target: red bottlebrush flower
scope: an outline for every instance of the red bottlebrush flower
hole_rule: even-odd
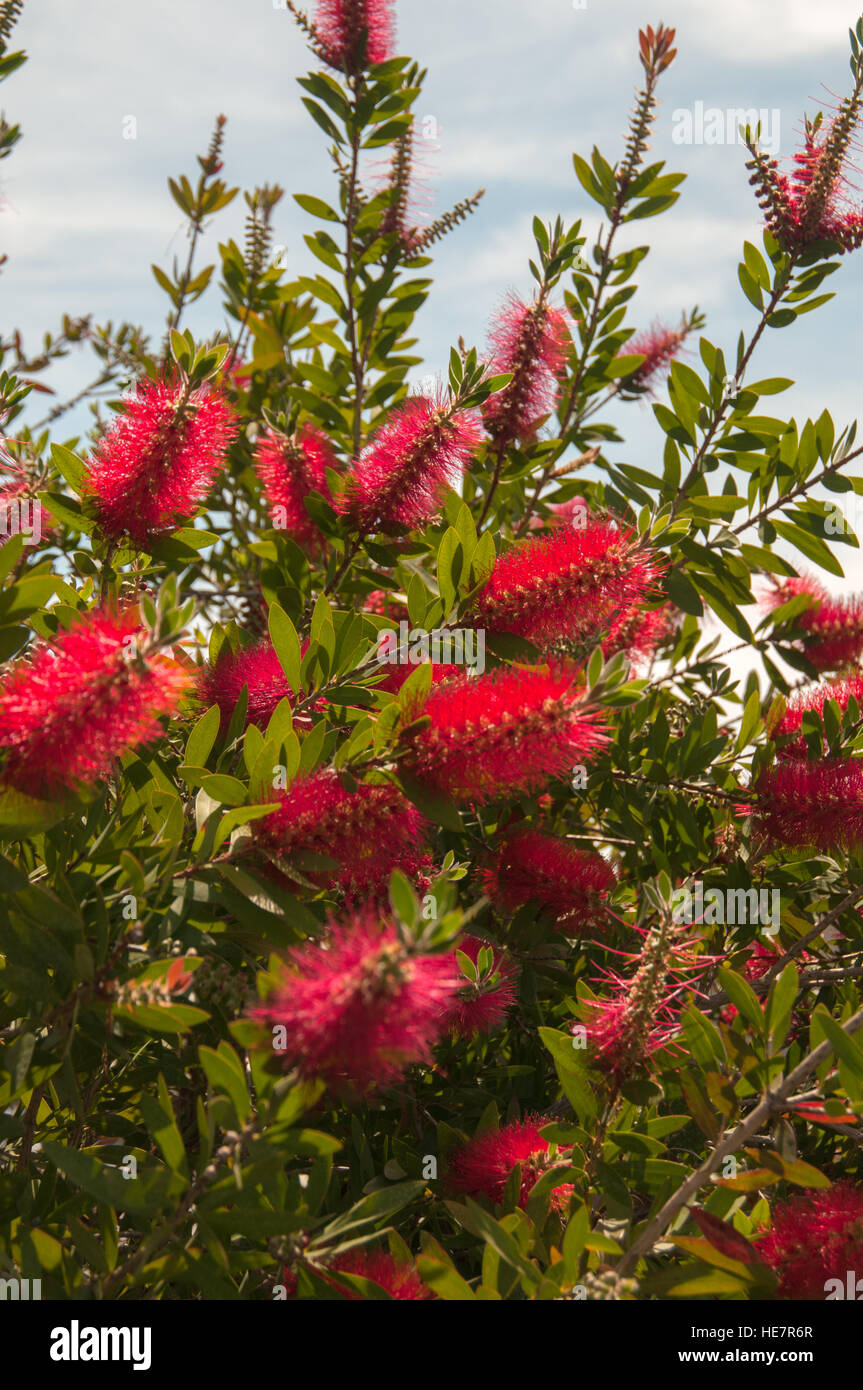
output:
[[[863,1269],[863,1187],[844,1179],[827,1188],[799,1194],[773,1206],[771,1229],[755,1242],[760,1257],[779,1276],[777,1298],[797,1301],[824,1300],[831,1293],[837,1297],[838,1289],[828,1289],[828,1281],[837,1279],[842,1290],[840,1297],[856,1297],[856,1280]],[[847,1271],[854,1271],[855,1293],[847,1293]]]
[[[607,638],[602,644],[603,655],[606,661],[619,651],[625,652],[635,666],[640,666],[651,658],[659,645],[670,637],[674,630],[673,605],[667,603],[658,609],[646,611],[635,607],[621,613],[612,624]]]
[[[281,699],[295,695],[290,687],[271,640],[267,639],[250,648],[233,652],[227,646],[223,647],[214,665],[208,665],[199,676],[196,691],[197,697],[208,707],[215,704],[220,707],[222,732],[226,731],[244,686],[248,686],[248,703],[244,728],[253,723],[264,730]]]
[[[85,476],[86,492],[96,505],[99,528],[115,544],[126,538],[141,548],[191,515],[205,497],[223,463],[236,429],[234,414],[220,393],[206,386],[193,391],[186,397],[182,385],[147,380],[138,383],[136,396],[97,445]]]
[[[792,697],[782,715],[769,729],[770,737],[775,740],[794,734],[800,730],[804,713],[811,711],[822,713],[825,703],[831,699],[835,700],[841,711],[845,711],[851,699],[855,699],[859,707],[863,710],[863,676],[855,676],[846,680],[814,686]],[[801,737],[778,751],[780,757],[807,757],[806,739]]]
[[[370,1280],[384,1289],[391,1299],[399,1301],[421,1301],[435,1298],[432,1291],[423,1283],[413,1263],[398,1259],[385,1250],[370,1251],[361,1249],[347,1252],[335,1257],[328,1265],[326,1270],[316,1267],[315,1272],[333,1286],[347,1301],[362,1301],[362,1295],[329,1278],[328,1273],[355,1275]],[[285,1267],[281,1280],[291,1296],[295,1296],[297,1284],[296,1277],[291,1270]]]
[[[853,848],[863,843],[863,762],[851,759],[828,761],[818,765],[792,761],[763,771],[740,810],[752,815],[758,830],[774,843],[793,848]]]
[[[660,323],[655,323],[648,329],[636,335],[627,342],[620,355],[626,357],[643,354],[645,361],[620,383],[621,391],[652,394],[658,377],[664,376],[671,362],[679,355],[690,330],[685,319],[678,329],[671,329]]]
[[[810,598],[810,606],[793,621],[805,634],[800,645],[803,652],[819,672],[838,670],[856,663],[863,652],[863,597],[856,595],[846,598],[833,598],[814,580],[808,577],[786,579],[763,599],[765,606],[774,609],[801,595]]]
[[[525,1209],[531,1191],[537,1182],[550,1167],[566,1167],[566,1157],[550,1158],[549,1143],[539,1132],[548,1122],[540,1116],[527,1116],[524,1120],[476,1136],[452,1156],[448,1182],[453,1191],[476,1197],[483,1195],[496,1205],[502,1203],[508,1178],[518,1163],[522,1166],[521,1187],[518,1205]],[[553,1190],[552,1203],[557,1210],[565,1210],[574,1190],[571,1184],[563,1184]]]
[[[314,552],[320,551],[324,536],[305,510],[304,499],[312,492],[318,492],[327,500],[332,501],[326,477],[326,470],[337,466],[332,447],[322,432],[308,424],[290,438],[267,429],[258,439],[255,450],[255,466],[263,488],[274,529],[284,531],[301,545]]]
[[[588,1055],[591,1065],[604,1074],[614,1091],[635,1073],[649,1067],[652,1056],[668,1045],[679,1029],[677,999],[687,989],[692,989],[698,974],[717,962],[717,957],[697,956],[683,938],[682,930],[662,926],[648,931],[639,954],[620,953],[637,965],[634,974],[627,979],[612,971],[605,971],[603,977],[612,984],[612,993],[607,998],[590,1001],[587,1005],[590,1015],[586,1025],[574,1025],[573,1031],[585,1029]]]
[[[319,0],[314,20],[314,27],[320,56],[332,67],[353,74],[370,65],[384,62],[393,56],[395,37],[391,0]]]
[[[825,240],[838,243],[842,253],[856,249],[863,243],[863,209],[852,204],[848,194],[852,186],[846,174],[849,148],[861,111],[860,96],[842,101],[836,116],[823,132],[821,118],[806,122],[803,148],[793,156],[793,167],[790,175],[779,169],[779,162],[750,147],[753,158],[746,166],[753,171],[750,180],[764,214],[766,225],[785,252],[800,252],[815,242]]]
[[[366,912],[343,923],[332,924],[326,944],[310,943],[289,952],[289,963],[276,991],[251,1012],[254,1018],[284,1033],[272,1035],[277,1054],[304,1079],[322,1078],[337,1092],[354,1088],[363,1094],[376,1085],[396,1081],[411,1063],[429,1064],[432,1046],[443,1032],[443,1015],[459,984],[448,956],[412,954],[400,940],[395,927]]]
[[[408,252],[420,249],[423,234],[419,226],[422,211],[429,208],[434,201],[431,191],[423,174],[427,172],[419,156],[420,151],[429,152],[429,141],[424,137],[419,139],[415,121],[412,117],[410,124],[403,135],[395,142],[385,181],[380,191],[389,190],[392,200],[383,215],[380,231],[384,234],[395,234]]]
[[[538,790],[605,744],[601,711],[586,707],[583,689],[575,685],[572,672],[504,668],[478,678],[463,675],[433,688],[422,712],[432,723],[413,735],[406,765],[421,781],[456,801],[477,805],[512,794]]]
[[[491,372],[513,374],[508,385],[488,398],[482,408],[485,425],[498,445],[503,446],[534,430],[537,420],[553,409],[559,390],[557,380],[565,368],[571,340],[565,316],[540,300],[528,305],[511,296],[493,324],[491,335]]]
[[[365,532],[390,523],[412,528],[423,524],[437,514],[445,488],[456,484],[482,436],[474,412],[455,410],[428,397],[413,396],[396,409],[354,465],[352,477],[339,507]]]
[[[331,870],[302,870],[305,876],[322,887],[334,885],[353,895],[385,891],[391,873],[397,868],[413,878],[427,859],[422,839],[425,821],[415,807],[392,785],[359,784],[356,791],[344,790],[336,773],[326,769],[296,780],[288,790],[275,793],[275,812],[252,823],[256,844],[274,858],[288,860],[297,855],[312,854],[338,861],[338,867]]]
[[[562,642],[584,641],[609,626],[622,611],[629,611],[648,596],[659,575],[660,563],[636,540],[609,524],[592,519],[584,529],[569,531],[560,530],[549,536],[524,540],[496,560],[488,582],[473,605],[476,622],[495,632],[511,632],[544,647]]]
[[[161,734],[160,715],[173,713],[190,679],[171,659],[146,653],[135,654],[145,636],[138,617],[132,610],[121,614],[95,611],[80,616],[73,627],[49,642],[38,642],[33,652],[15,662],[0,682],[0,748],[7,752],[2,780],[26,794],[45,797],[99,781],[111,773],[118,757],[129,749],[151,741]]]
[[[444,1023],[456,1036],[469,1037],[482,1032],[489,1032],[501,1024],[515,1003],[517,996],[518,967],[507,955],[480,939],[469,936],[459,942],[457,949],[466,955],[476,967],[481,949],[488,947],[493,951],[493,961],[490,971],[485,977],[472,981],[462,974],[454,952],[453,959],[459,977],[460,989],[445,1012]]]
[[[557,929],[569,937],[607,930],[611,919],[605,901],[616,885],[616,875],[599,853],[579,850],[571,842],[536,830],[518,830],[505,839],[496,852],[492,865],[482,873],[486,894],[502,912],[511,913],[530,901],[535,901],[553,914]]]

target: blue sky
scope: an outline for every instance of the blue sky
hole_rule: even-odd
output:
[[[672,321],[696,301],[708,315],[707,335],[729,352],[755,315],[738,288],[736,270],[743,238],[759,241],[759,216],[744,170],[745,151],[736,144],[676,144],[681,111],[762,107],[778,125],[780,156],[795,149],[803,110],[815,111],[849,86],[847,29],[863,7],[861,0],[666,0],[661,8],[628,0],[398,0],[398,47],[430,68],[418,114],[433,117],[439,130],[428,173],[438,211],[484,184],[488,191],[479,213],[443,243],[435,259],[436,289],[418,322],[429,373],[442,371],[456,337],[483,345],[488,320],[508,289],[528,295],[532,216],[598,219],[574,176],[570,154],[598,144],[610,162],[619,157],[638,67],[636,30],[647,22],[676,25],[679,56],[664,80],[652,156],[688,174],[681,199],[665,217],[639,224],[635,241],[654,240],[655,248],[641,269],[633,322]],[[150,0],[146,7],[109,0],[28,0],[16,35],[31,59],[1,90],[8,117],[20,122],[25,137],[0,169],[0,248],[10,256],[0,280],[0,332],[19,325],[32,351],[62,312],[138,322],[158,333],[167,305],[148,268],[185,252],[180,215],[167,192],[166,176],[195,170],[194,154],[205,148],[216,112],[229,115],[225,178],[244,187],[275,180],[291,192],[331,192],[323,137],[304,112],[295,80],[308,66],[305,46],[278,0]],[[752,369],[757,376],[786,375],[799,384],[775,405],[801,419],[829,407],[840,426],[859,414],[863,251],[847,259],[830,284],[838,298],[788,330],[767,334]],[[615,459],[654,467],[663,440],[648,407],[635,403],[617,420],[628,439]],[[276,240],[287,245],[290,273],[310,263],[302,238],[311,221],[287,196],[276,212]],[[243,233],[240,198],[216,221],[203,247],[204,259],[214,259],[216,242]],[[63,393],[84,383],[91,366],[82,352],[56,378]],[[222,321],[215,297],[189,323],[208,333]],[[124,120],[137,122],[137,139],[123,139]],[[863,586],[863,564],[848,571]]]

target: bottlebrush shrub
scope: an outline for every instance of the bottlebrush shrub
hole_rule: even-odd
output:
[[[434,249],[466,220],[491,237],[478,192],[416,231],[413,144],[425,72],[397,51],[393,5],[327,0],[307,15],[289,0],[313,56],[300,85],[334,183],[297,196],[317,274],[275,263],[282,187],[248,188],[244,245],[222,237],[216,266],[203,263],[200,230],[233,201],[227,117],[219,115],[195,176],[170,179],[194,253],[188,270],[154,268],[168,302],[165,333],[64,315],[36,356],[15,332],[0,335],[0,890],[0,1266],[41,1281],[45,1300],[497,1299],[810,1297],[858,1259],[863,1099],[863,668],[859,601],[801,568],[840,577],[843,549],[820,485],[840,504],[863,491],[853,427],[784,418],[767,329],[817,337],[823,280],[842,291],[859,238],[851,159],[861,133],[863,20],[852,33],[852,86],[826,124],[810,117],[803,151],[788,174],[751,148],[735,194],[738,217],[752,216],[751,177],[768,224],[738,265],[742,332],[717,345],[696,308],[647,314],[634,279],[648,248],[628,238],[675,203],[683,179],[648,154],[663,74],[676,58],[674,31],[652,26],[633,38],[634,111],[622,150],[575,157],[574,222],[536,220],[517,292],[489,296],[487,347],[472,347],[454,301],[450,358],[420,364],[414,315],[434,290]],[[55,362],[71,350],[97,352],[98,409],[82,423],[76,399],[38,410]],[[13,74],[17,0],[0,0],[0,80]],[[624,434],[628,407],[654,424],[655,448],[632,457]],[[13,151],[18,129],[0,123],[0,155]],[[137,1157],[134,1182],[117,1171],[117,1154]],[[413,370],[428,370],[438,387],[412,391]]]

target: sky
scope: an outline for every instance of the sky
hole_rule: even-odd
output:
[[[679,202],[663,217],[637,224],[628,244],[650,241],[654,249],[640,268],[631,321],[639,328],[658,318],[671,323],[696,303],[707,316],[706,335],[732,355],[739,331],[751,329],[755,314],[738,287],[737,268],[744,238],[760,244],[760,218],[744,166],[747,152],[733,140],[681,142],[688,118],[742,108],[765,112],[765,132],[781,159],[797,148],[803,113],[826,109],[849,87],[847,27],[858,19],[863,0],[665,0],[660,8],[642,0],[397,0],[398,47],[430,70],[417,113],[437,134],[426,160],[433,215],[483,185],[487,192],[479,211],[441,244],[435,256],[433,296],[417,318],[426,374],[444,373],[450,347],[460,336],[483,347],[489,320],[508,291],[529,296],[532,216],[578,218],[595,234],[600,217],[574,177],[572,151],[588,155],[595,142],[612,164],[619,156],[638,75],[637,30],[648,23],[676,26],[678,56],[662,83],[651,156],[688,175]],[[228,115],[224,178],[245,188],[276,181],[289,192],[333,194],[323,136],[304,111],[295,79],[309,68],[307,50],[281,0],[149,0],[145,6],[106,0],[28,0],[15,36],[30,60],[0,91],[7,118],[21,124],[24,138],[0,168],[0,249],[10,257],[0,276],[0,334],[19,326],[31,352],[63,313],[92,313],[98,322],[129,320],[157,335],[168,305],[149,268],[186,254],[182,219],[167,190],[167,176],[196,172],[195,154],[205,150],[216,113]],[[860,414],[860,327],[863,251],[846,258],[829,285],[838,298],[785,331],[767,332],[752,367],[756,376],[790,376],[797,385],[773,404],[801,421],[828,408],[840,428]],[[610,459],[656,469],[664,440],[649,407],[637,402],[611,417],[627,438]],[[313,222],[287,195],[275,213],[275,240],[285,246],[291,275],[314,265],[301,239]],[[214,259],[218,241],[241,238],[244,207],[240,198],[214,222],[203,243],[201,263]],[[54,379],[61,398],[95,375],[85,353],[72,356]],[[193,331],[209,335],[224,321],[213,293],[188,318]],[[863,588],[863,559],[854,553],[848,579]]]

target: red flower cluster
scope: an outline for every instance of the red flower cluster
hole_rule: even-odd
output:
[[[847,1272],[853,1270],[857,1278],[863,1270],[863,1187],[849,1181],[839,1181],[831,1187],[797,1195],[773,1207],[771,1229],[756,1242],[759,1255],[779,1277],[777,1296],[782,1299],[823,1301],[828,1295],[827,1280],[838,1280],[844,1292],[847,1286]]]
[[[299,858],[297,868],[319,887],[335,885],[352,895],[377,894],[386,888],[391,872],[397,868],[413,878],[428,859],[422,841],[425,822],[420,814],[393,785],[359,784],[356,791],[345,790],[336,773],[326,768],[294,782],[288,790],[276,793],[274,812],[253,823],[255,843],[275,860]],[[332,870],[303,869],[303,855],[325,856],[338,862]]]
[[[856,97],[841,104],[838,114],[823,133],[819,122],[807,122],[803,148],[793,156],[793,169],[790,176],[780,170],[778,161],[755,151],[748,167],[754,170],[750,180],[765,216],[766,225],[785,252],[803,251],[814,242],[825,240],[837,242],[845,253],[863,245],[863,210],[850,204],[848,193],[851,185],[845,172],[848,150],[855,125],[859,119],[860,99]]]
[[[629,614],[649,595],[660,573],[660,563],[629,533],[622,533],[613,525],[592,519],[583,530],[557,531],[548,537],[527,539],[496,560],[488,582],[475,601],[476,620],[495,632],[510,632],[542,646],[587,640],[612,624],[621,613]]]
[[[477,805],[515,793],[535,791],[602,747],[607,739],[602,729],[602,712],[586,706],[583,689],[577,686],[572,672],[565,670],[504,668],[475,679],[465,674],[433,688],[423,709],[431,724],[412,735],[407,767],[428,786],[458,802]]]
[[[586,1026],[590,1064],[606,1076],[611,1087],[616,1091],[631,1076],[649,1066],[652,1055],[668,1045],[679,1029],[678,997],[693,986],[698,974],[716,962],[716,957],[699,956],[682,940],[681,933],[658,928],[647,933],[641,951],[636,955],[626,955],[637,967],[632,977],[624,978],[612,970],[603,973],[612,986],[612,993],[606,998],[589,1002],[590,1018]]]
[[[621,382],[621,387],[625,390],[651,393],[658,377],[664,375],[671,361],[678,356],[689,332],[685,322],[677,329],[671,329],[660,323],[655,323],[648,329],[636,335],[626,343],[620,355],[625,356],[643,355],[645,359],[639,367]]]
[[[602,644],[603,657],[608,660],[619,651],[625,652],[636,667],[648,661],[654,654],[657,647],[671,636],[674,630],[673,605],[666,604],[659,608],[647,611],[634,607],[620,613],[611,626],[608,637]]]
[[[289,964],[276,991],[253,1010],[251,1015],[271,1029],[283,1030],[282,1036],[272,1035],[279,1056],[304,1079],[324,1079],[336,1092],[353,1088],[360,1092],[397,1080],[411,1063],[429,1063],[432,1045],[444,1031],[444,1016],[459,986],[451,956],[409,953],[393,926],[367,913],[333,925],[325,944],[311,942],[289,953]]]
[[[800,648],[818,672],[840,670],[857,662],[863,652],[863,597],[835,598],[829,595],[817,581],[807,576],[802,578],[789,578],[765,596],[764,603],[769,609],[774,609],[801,595],[807,596],[812,603],[795,621],[795,625],[805,632]]]
[[[307,496],[313,491],[332,501],[326,476],[327,468],[335,469],[336,461],[331,445],[321,431],[308,424],[293,436],[288,437],[269,430],[263,432],[256,443],[255,463],[274,527],[284,532],[313,553],[319,552],[323,542],[322,533],[309,515],[304,504]]]
[[[137,394],[96,447],[85,477],[86,494],[95,502],[99,528],[115,544],[126,538],[141,548],[191,514],[206,495],[225,459],[227,449],[236,431],[235,417],[221,393],[204,386],[187,394],[182,385],[147,380],[138,384]]]
[[[516,1001],[519,969],[506,953],[491,947],[494,956],[490,974],[473,982],[462,974],[454,952],[453,959],[459,975],[460,989],[445,1013],[444,1023],[456,1036],[470,1037],[476,1034],[491,1031],[501,1024]],[[458,950],[467,956],[476,967],[481,949],[491,944],[468,935],[458,943]]]
[[[354,73],[368,65],[385,62],[394,54],[394,24],[391,0],[318,0],[314,24],[320,55],[328,64],[336,69]]]
[[[134,609],[121,614],[98,610],[80,616],[73,627],[50,642],[38,642],[33,653],[15,662],[0,682],[0,749],[7,750],[2,780],[29,795],[46,797],[85,784],[92,785],[111,773],[117,759],[127,750],[150,741],[161,733],[160,716],[174,713],[190,679],[173,661],[161,656],[135,654],[145,635]]]
[[[495,374],[512,373],[512,379],[506,387],[490,396],[483,406],[483,419],[496,444],[503,446],[534,430],[539,419],[553,409],[558,393],[557,379],[565,368],[571,340],[565,316],[539,300],[527,305],[512,296],[492,325],[490,370]]]
[[[197,697],[208,707],[215,704],[220,708],[222,733],[226,730],[244,686],[248,687],[248,704],[244,726],[254,723],[263,730],[282,699],[293,695],[273,645],[268,638],[252,647],[234,652],[225,645],[214,664],[206,667],[199,676],[196,689]]]
[[[472,411],[456,410],[427,397],[413,396],[396,409],[355,464],[346,492],[339,506],[363,532],[391,524],[414,528],[436,516],[446,487],[457,484],[469,459],[481,440],[481,431]]]
[[[829,760],[817,765],[788,760],[783,764],[763,771],[741,810],[754,816],[757,829],[772,842],[794,848],[853,848],[863,844],[863,760]]]
[[[775,740],[794,734],[800,730],[804,713],[814,711],[821,714],[827,700],[835,700],[843,714],[851,699],[855,699],[859,707],[863,711],[863,676],[854,676],[845,680],[814,686],[794,696],[789,702],[784,713],[774,721],[769,730],[771,738]],[[778,751],[780,757],[806,757],[807,753],[805,738],[801,737]]]
[[[616,875],[599,853],[579,850],[569,841],[532,829],[524,829],[507,836],[496,852],[491,866],[482,872],[485,890],[492,902],[503,912],[512,913],[524,904],[534,900],[553,915],[557,929],[569,937],[607,930],[611,919],[606,904],[607,897],[616,885]]]
[[[518,1205],[524,1210],[534,1185],[551,1167],[566,1167],[566,1150],[560,1158],[552,1159],[549,1154],[549,1143],[539,1132],[549,1122],[540,1116],[528,1116],[522,1121],[477,1135],[453,1155],[447,1181],[453,1191],[475,1197],[484,1196],[497,1205],[502,1203],[508,1179],[516,1165],[521,1165],[521,1185]],[[554,1189],[552,1204],[557,1210],[565,1210],[574,1190],[571,1184],[564,1183]]]

